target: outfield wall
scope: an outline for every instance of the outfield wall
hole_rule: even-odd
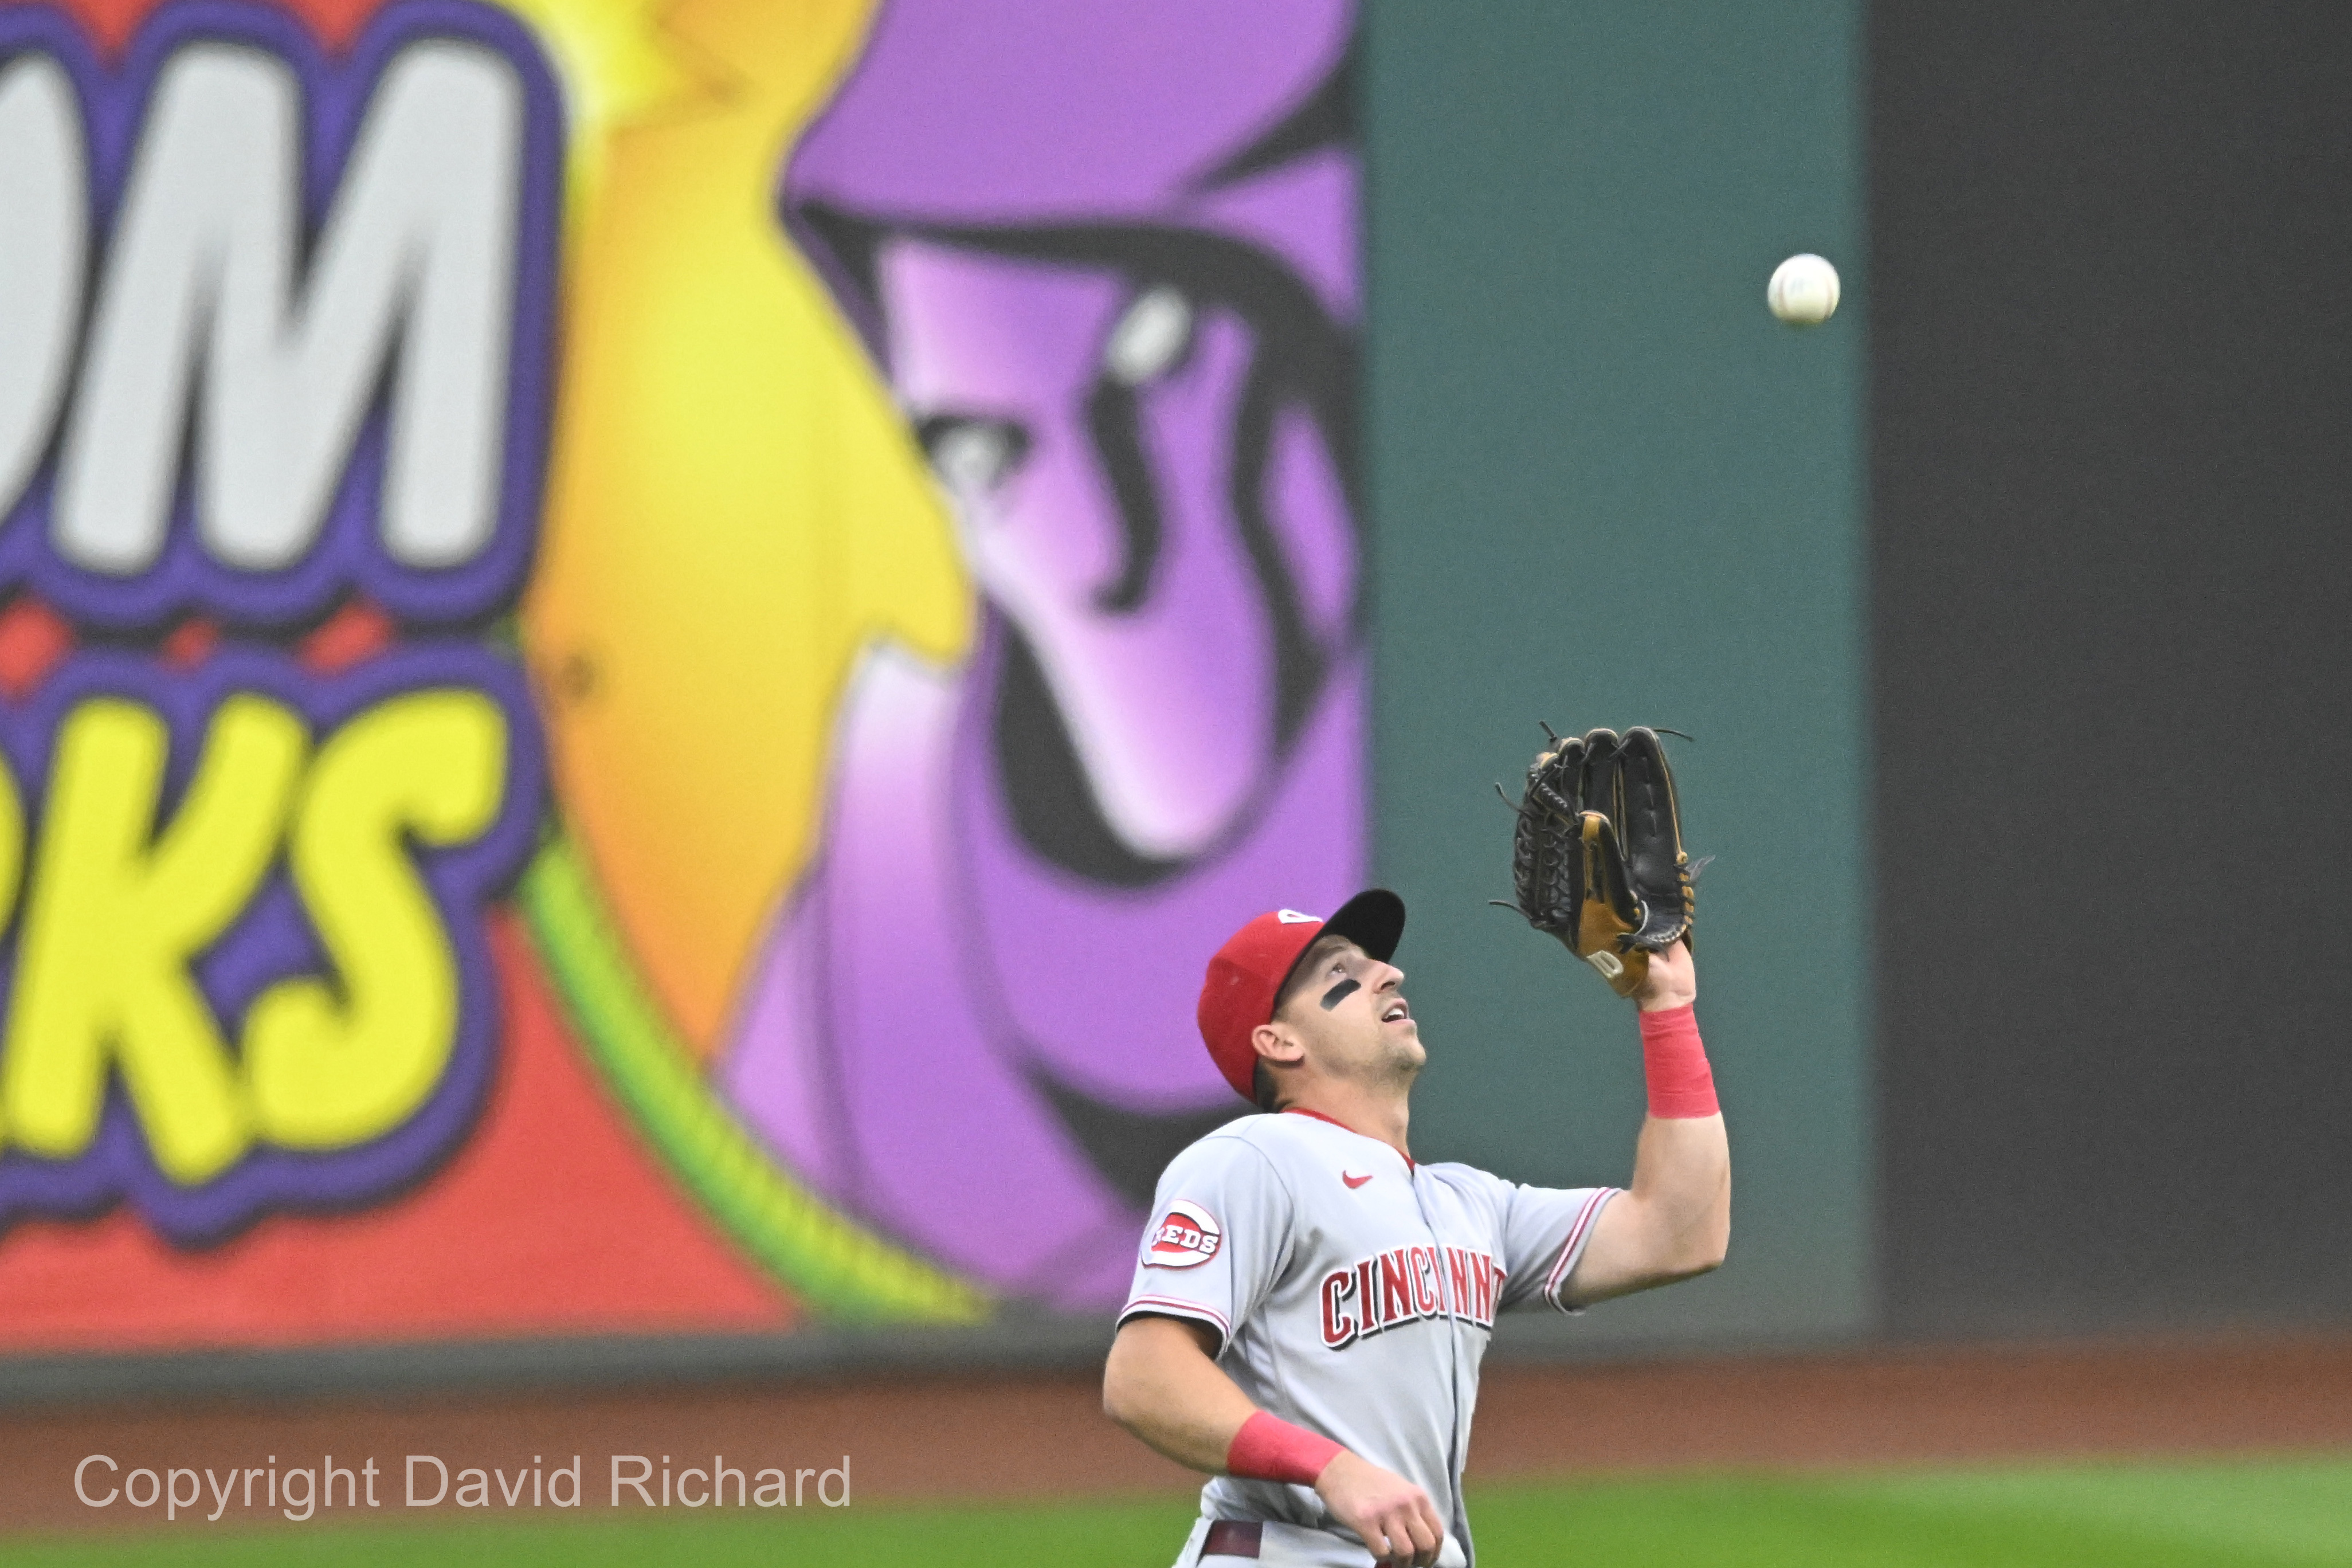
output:
[[[1242,917],[1387,882],[1414,911],[1402,959],[1433,1050],[1413,1146],[1537,1182],[1622,1181],[1642,1100],[1624,1006],[1507,912],[1508,788],[1550,724],[1671,726],[1699,883],[1703,1012],[1736,1143],[1735,1252],[1712,1278],[1583,1315],[1507,1324],[1503,1351],[1540,1356],[2341,1319],[2352,1066],[2333,1047],[2330,697],[2347,672],[2336,615],[2345,76],[2352,26],[2264,9],[2220,30],[2189,9],[1957,14],[1901,0],[1626,6],[1317,0],[1127,13],[1087,0],[685,3],[0,0],[9,360],[0,377],[0,861],[14,905],[0,943],[0,1396],[827,1374],[891,1366],[1063,1366],[1097,1355],[1167,1155],[1237,1110],[1191,1027],[1201,956]],[[270,337],[268,288],[204,305],[207,223],[247,280],[347,279],[314,338]],[[1797,249],[1839,264],[1843,308],[1810,333],[1769,319],[1763,280]],[[432,310],[379,282],[402,247],[432,258]]]

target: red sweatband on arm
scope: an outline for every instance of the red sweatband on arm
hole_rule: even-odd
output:
[[[1311,1486],[1342,1448],[1341,1445],[1297,1427],[1265,1411],[1257,1411],[1242,1425],[1233,1439],[1226,1458],[1226,1472],[1234,1477]]]
[[[1691,1004],[1680,1007],[1639,1015],[1650,1115],[1659,1119],[1693,1119],[1718,1114],[1719,1105]]]

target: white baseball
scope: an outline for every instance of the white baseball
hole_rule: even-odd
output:
[[[1773,315],[1785,323],[1807,327],[1821,324],[1834,312],[1840,299],[1840,280],[1834,267],[1822,256],[1801,252],[1782,261],[1771,275],[1767,292],[1768,304]]]

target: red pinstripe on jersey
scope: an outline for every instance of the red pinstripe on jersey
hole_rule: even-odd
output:
[[[1587,1233],[1605,1203],[1618,1193],[1619,1189],[1604,1187],[1595,1191],[1580,1211],[1545,1281],[1542,1295],[1555,1305],[1568,1310],[1558,1293],[1580,1252]]]

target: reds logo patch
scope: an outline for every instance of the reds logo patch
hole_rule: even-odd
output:
[[[1217,1219],[1203,1208],[1188,1201],[1179,1200],[1174,1203],[1153,1233],[1144,1256],[1146,1265],[1171,1268],[1191,1268],[1213,1258],[1222,1242],[1222,1230]]]

